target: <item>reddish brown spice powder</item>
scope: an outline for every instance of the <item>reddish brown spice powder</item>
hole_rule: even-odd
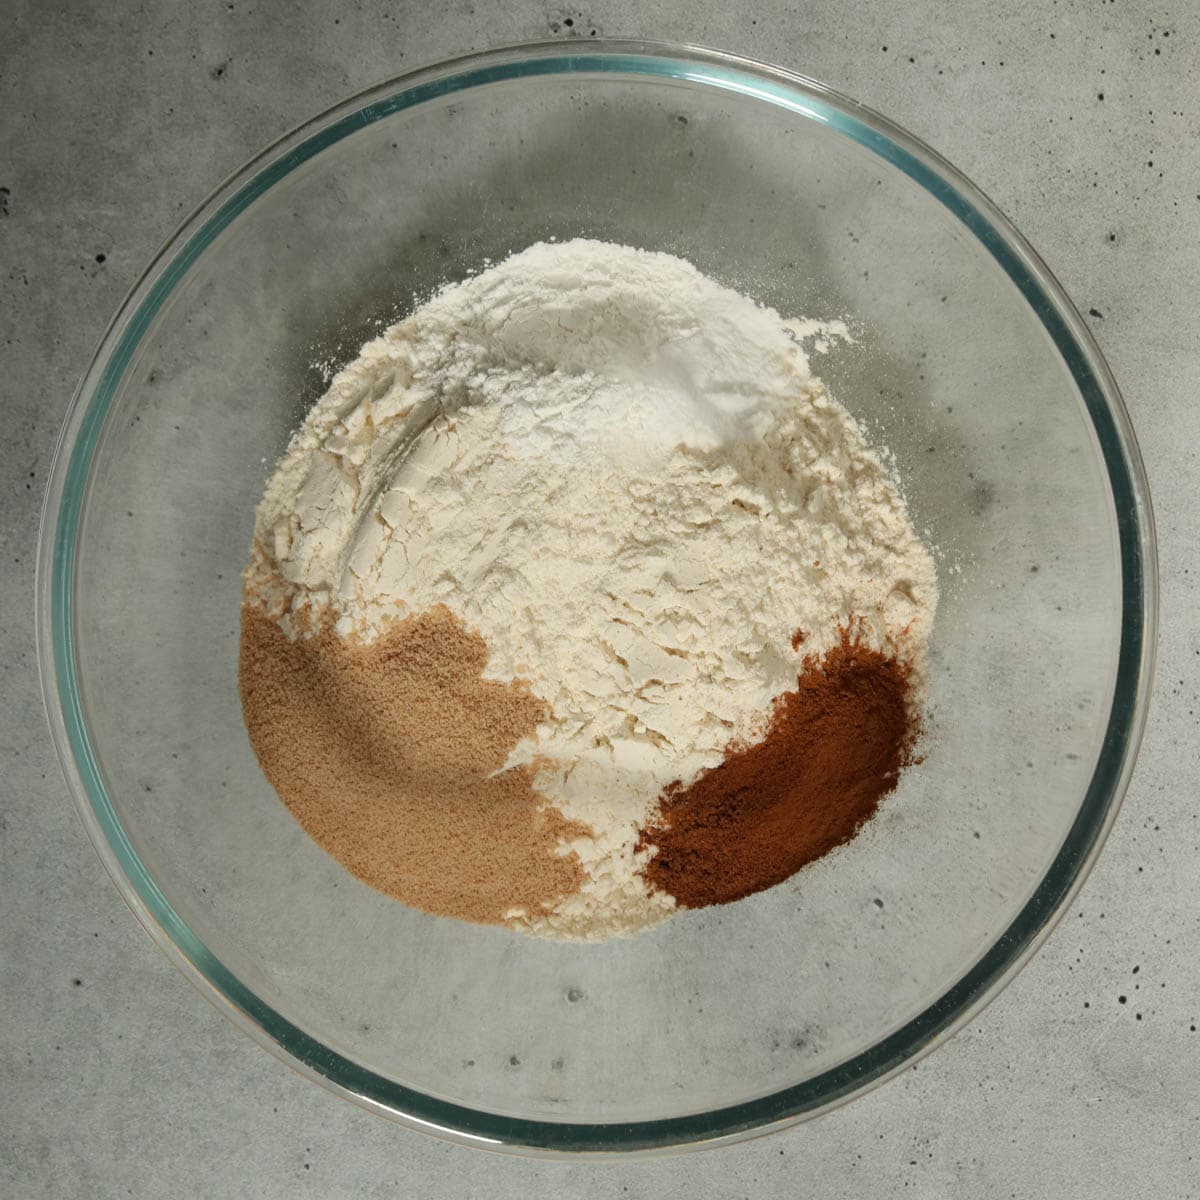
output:
[[[638,847],[654,846],[656,853],[643,870],[649,884],[672,895],[682,908],[730,902],[777,884],[854,836],[911,761],[918,728],[910,700],[909,667],[856,642],[845,630],[840,644],[822,657],[806,659],[795,690],[778,697],[765,737],[753,745],[730,746],[724,761],[686,787],[673,783],[662,793],[658,815],[641,836]]]

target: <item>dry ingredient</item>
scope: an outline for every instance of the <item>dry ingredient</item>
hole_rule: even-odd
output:
[[[782,882],[804,866],[850,839],[897,783],[901,769],[910,764],[918,728],[909,691],[909,667],[856,642],[847,628],[840,643],[822,658],[806,660],[795,690],[776,698],[769,726],[759,742],[730,746],[722,763],[687,784],[674,783],[664,791],[657,814],[641,835],[640,846],[655,850],[644,871],[649,881],[687,908],[730,902]]]
[[[931,556],[914,531],[899,492],[853,420],[811,373],[801,339],[845,331],[786,320],[669,256],[595,242],[540,244],[438,294],[366,347],[334,380],[291,443],[260,504],[246,580],[242,680],[250,736],[276,789],[313,835],[361,878],[417,907],[554,936],[592,938],[634,932],[683,907],[734,898],[778,881],[856,829],[908,759],[923,683],[923,654],[938,597]],[[891,679],[889,720],[875,728],[877,782],[843,789],[831,740],[865,732],[859,707]],[[432,620],[474,665],[467,671],[388,674],[396,651]],[[410,716],[415,710],[444,731],[441,753],[457,770],[430,781]],[[737,843],[775,846],[757,877],[739,868]],[[490,729],[486,762],[467,753],[479,728]],[[349,720],[327,714],[332,677]],[[457,712],[470,713],[460,743],[445,729]],[[501,824],[512,833],[485,863]]]
[[[240,690],[250,736],[266,775],[308,833],[359,878],[409,905],[472,921],[496,922],[514,905],[534,912],[577,889],[583,876],[577,857],[559,853],[560,843],[584,832],[546,804],[533,788],[533,768],[502,769],[511,746],[534,731],[546,710],[524,684],[483,680],[487,645],[443,607],[399,622],[369,645],[341,638],[327,626],[312,637],[292,639],[255,605],[242,614]]]

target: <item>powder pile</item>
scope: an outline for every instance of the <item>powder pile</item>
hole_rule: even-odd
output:
[[[857,829],[907,760],[937,593],[932,559],[915,532],[897,488],[853,420],[811,373],[801,338],[818,330],[782,318],[672,257],[595,242],[540,244],[440,293],[367,346],[332,382],[291,443],[260,504],[246,579],[242,679],[250,737],[278,791],[312,835],[364,880],[427,911],[504,923],[547,936],[598,938],[648,927],[681,907],[733,898],[776,882]],[[680,862],[721,863],[721,841],[799,835],[794,811],[839,804],[840,784],[824,734],[867,695],[835,703],[830,693],[868,668],[896,703],[878,710],[880,786],[850,797],[809,849],[782,850],[761,879],[692,886]],[[392,652],[433,627],[472,665],[453,674],[388,666]],[[782,758],[745,776],[762,793],[759,808],[720,806],[717,786],[759,742]],[[491,873],[474,848],[494,838],[498,822],[520,830],[504,847],[528,839],[527,875],[502,882],[515,859]],[[415,712],[444,727],[438,778],[413,744]],[[488,760],[449,761],[473,743],[471,730],[488,729]],[[331,721],[329,675],[358,716]],[[436,887],[417,861],[450,863]],[[373,763],[370,781],[341,782],[362,761]],[[493,881],[473,907],[466,893],[485,876]],[[802,784],[774,778],[811,762]],[[256,696],[276,697],[269,721]],[[694,812],[696,840],[683,835]]]
[[[915,729],[911,716],[908,667],[855,643],[847,629],[841,643],[820,660],[808,659],[794,689],[776,699],[769,727],[760,741],[730,747],[722,764],[702,773],[690,785],[674,784],[665,790],[658,813],[642,834],[639,845],[656,851],[645,868],[646,879],[687,907],[729,902],[782,882],[804,866],[849,840],[897,782],[901,768],[909,764]]]
[[[482,680],[488,648],[443,607],[397,623],[370,646],[341,639],[328,627],[313,637],[292,639],[257,607],[243,613],[240,683],[249,733],[266,775],[308,833],[358,877],[385,893],[411,905],[470,920],[497,923],[513,905],[534,913],[578,888],[582,875],[577,857],[558,852],[562,841],[583,832],[541,801],[532,787],[532,768],[501,769],[511,745],[534,731],[546,708],[523,684]]]

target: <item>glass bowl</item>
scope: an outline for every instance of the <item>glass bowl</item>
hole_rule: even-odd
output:
[[[409,1124],[475,1144],[537,1152],[645,1151],[739,1138],[816,1114],[887,1078],[964,1023],[1015,973],[1064,909],[1096,856],[1127,784],[1145,714],[1155,630],[1155,554],[1147,484],[1117,387],[1075,309],[1023,239],[964,177],[896,126],[811,80],[725,54],[684,47],[592,41],[492,51],[413,73],[365,92],[285,137],[220,188],[170,240],[115,318],[72,404],[53,469],[42,527],[38,593],[40,655],[49,720],[84,823],[128,904],[177,965],[235,1022],[293,1066],[360,1104]],[[273,464],[334,364],[421,294],[540,239],[581,235],[672,252],[789,315],[852,318],[857,342],[824,355],[816,369],[894,458],[917,524],[938,548],[943,594],[932,645],[932,718],[927,754],[857,840],[778,887],[733,905],[688,913],[632,940],[563,945],[419,914],[368,889],[307,838],[262,777],[242,727],[236,684],[240,583],[256,503]]]

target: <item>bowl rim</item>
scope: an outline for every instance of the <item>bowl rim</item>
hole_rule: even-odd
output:
[[[738,1141],[820,1114],[881,1083],[946,1040],[994,998],[1044,941],[1093,866],[1128,786],[1146,718],[1154,666],[1158,596],[1154,522],[1145,471],[1121,393],[1091,333],[1055,278],[1026,241],[983,193],[929,147],[880,115],[807,76],[741,56],[686,44],[592,38],[522,44],[465,55],[403,74],[362,91],[292,130],[231,175],[187,218],[157,254],[112,319],[72,399],[55,451],[42,512],[36,578],[36,628],[43,701],[63,773],[89,837],[128,906],[171,961],[224,1014],[289,1066],[369,1110],[454,1141],[500,1150],[555,1156],[619,1152],[648,1154]],[[442,1101],[370,1071],[319,1042],[265,1003],[214,956],[170,904],[135,851],[106,792],[80,703],[75,656],[74,574],[93,458],[109,407],[137,345],[168,296],[215,236],[256,199],[305,161],[361,127],[430,100],[500,81],[581,73],[684,81],[746,96],[821,123],[867,148],[927,190],[987,249],[1022,294],[1055,344],[1085,403],[1112,492],[1122,570],[1121,638],[1108,725],[1091,781],[1059,852],[1019,914],[960,979],[920,1014],[856,1056],[802,1083],[712,1111],[629,1123],[575,1123],[519,1118]]]

